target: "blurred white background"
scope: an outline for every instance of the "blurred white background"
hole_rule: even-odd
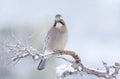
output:
[[[0,54],[0,79],[50,79],[54,79],[56,78],[55,73],[55,67],[63,63],[57,61],[63,61],[61,60],[57,60],[51,59],[48,63],[46,69],[42,71],[37,71],[37,66],[39,62],[35,62],[30,58],[23,59],[15,65],[6,68],[6,66],[4,67],[3,63],[8,62],[7,57],[11,56],[13,54],[11,53],[6,53],[6,49],[1,45],[6,44],[14,44],[15,41],[20,40],[24,43],[29,46],[31,46],[39,50],[41,50],[43,45],[43,40],[49,28],[53,26],[54,20],[54,16],[58,13],[62,15],[68,27],[69,35],[69,39],[67,44],[66,49],[72,50],[79,54],[82,60],[82,63],[91,68],[98,68],[103,69],[102,61],[106,62],[110,65],[114,64],[114,62],[120,62],[120,0],[0,0],[0,44],[1,49]],[[87,79],[99,79],[98,77],[86,75],[81,78]],[[69,79],[81,79],[80,75],[76,75],[66,78]],[[118,77],[120,78],[120,74]]]

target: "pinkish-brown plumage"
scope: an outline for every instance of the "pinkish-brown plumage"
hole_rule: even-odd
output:
[[[45,42],[43,50],[43,54],[45,51],[46,50],[50,52],[57,50],[64,50],[65,46],[67,42],[68,36],[67,28],[65,23],[63,19],[62,20],[62,16],[58,14],[58,15],[55,16],[55,22],[53,26],[48,32],[46,36]],[[38,70],[40,70],[44,69],[46,60],[44,56],[43,59],[42,58],[38,67]]]
[[[59,50],[64,50],[65,46],[67,42],[68,37],[67,30],[66,26],[64,24],[63,26],[57,27],[52,27],[50,30],[50,34],[48,35],[49,37],[48,41],[46,45],[46,50],[50,51]]]

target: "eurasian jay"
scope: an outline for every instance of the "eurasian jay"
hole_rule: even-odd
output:
[[[46,36],[44,44],[43,53],[44,54],[47,49],[48,52],[52,52],[56,50],[64,50],[65,46],[67,42],[68,36],[67,28],[65,23],[61,15],[59,14],[58,13],[55,17],[55,21],[53,26],[52,27],[48,32]],[[38,69],[39,70],[41,70],[45,68],[46,61],[47,59],[43,56],[39,64]]]

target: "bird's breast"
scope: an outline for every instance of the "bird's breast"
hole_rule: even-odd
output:
[[[50,34],[48,43],[46,47],[48,51],[59,50],[63,50],[64,49],[67,42],[68,36],[66,27],[63,27],[59,28],[52,28],[50,29],[51,33]]]

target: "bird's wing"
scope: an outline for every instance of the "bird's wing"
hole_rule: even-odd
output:
[[[47,34],[44,41],[44,45],[42,53],[44,53],[46,49],[46,46],[48,43],[52,30],[50,29]]]

